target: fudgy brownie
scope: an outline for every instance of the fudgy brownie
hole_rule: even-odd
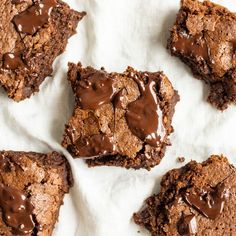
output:
[[[0,154],[0,235],[8,236],[19,235],[29,235],[48,236],[52,235],[53,229],[58,217],[60,207],[63,203],[64,194],[68,192],[72,182],[72,177],[69,165],[65,158],[59,154],[55,152],[48,154],[42,154],[31,152],[24,152],[2,151]]]
[[[107,73],[104,68],[97,70],[91,67],[83,68],[80,62],[78,65],[71,63],[69,64],[68,79],[71,83],[75,98],[76,103],[73,115],[66,126],[64,137],[62,144],[75,157],[81,157],[85,158],[89,166],[104,165],[109,165],[120,166],[128,168],[144,168],[149,169],[159,163],[164,154],[165,147],[170,144],[168,137],[173,130],[171,123],[176,103],[179,99],[177,92],[173,88],[171,83],[165,75],[161,72],[149,73],[151,72],[139,72],[130,67],[123,73]]]
[[[52,64],[55,58],[64,51],[69,37],[74,34],[78,23],[86,13],[80,13],[70,9],[67,4],[59,0],[1,0],[0,5],[0,83],[7,92],[9,97],[14,99],[15,101],[19,101],[29,97],[34,93],[38,91],[40,85],[47,76],[51,75],[52,71]]]
[[[208,160],[200,164],[194,161],[192,161],[182,168],[169,171],[163,178],[161,182],[161,189],[159,194],[149,197],[146,201],[145,208],[138,213],[134,214],[134,218],[135,222],[149,230],[153,236],[166,236],[189,235],[224,236],[236,235],[236,226],[235,222],[236,214],[236,169],[231,165],[225,157],[221,156],[211,156]]]
[[[172,54],[178,57],[192,69],[194,75],[198,78],[205,81],[210,87],[210,93],[208,99],[208,101],[218,109],[223,110],[227,108],[230,103],[236,103],[236,58],[235,54],[236,44],[236,14],[231,12],[226,8],[208,1],[190,0],[181,0],[181,7],[174,26],[171,32],[171,36],[168,42],[168,47],[171,51]]]

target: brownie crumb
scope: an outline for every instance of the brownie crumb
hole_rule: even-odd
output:
[[[139,72],[130,67],[123,73],[107,73],[104,68],[97,70],[91,67],[83,68],[81,64],[77,64],[69,63],[68,79],[71,83],[76,102],[73,115],[66,126],[62,144],[71,153],[73,157],[85,158],[89,166],[106,165],[119,166],[138,169],[143,168],[149,169],[159,163],[164,155],[166,146],[170,145],[169,136],[173,131],[171,124],[175,106],[179,98],[177,91],[173,89],[172,85],[166,76],[161,72]]]
[[[185,162],[185,157],[179,157],[178,156],[177,161],[181,163]]]
[[[205,81],[210,88],[210,93],[208,99],[209,102],[218,109],[223,110],[227,108],[231,103],[236,104],[236,62],[235,58],[236,38],[236,31],[235,27],[236,21],[236,13],[232,13],[226,8],[209,1],[189,0],[182,0],[180,9],[178,13],[176,21],[171,31],[171,35],[168,41],[168,47],[173,55],[178,57],[191,68],[194,75],[199,79]]]

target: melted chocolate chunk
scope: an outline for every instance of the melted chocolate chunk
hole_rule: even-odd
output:
[[[124,109],[123,104],[124,97],[127,93],[125,89],[121,89],[114,97],[113,100],[113,104],[115,109],[119,108],[120,109]]]
[[[179,37],[177,41],[172,44],[172,50],[175,51],[179,52],[187,56],[195,56],[205,60],[208,60],[208,50],[207,45],[205,39],[202,39],[199,35],[197,36],[191,37],[187,35],[183,34]]]
[[[18,53],[7,53],[3,55],[3,68],[6,69],[15,70],[20,67],[22,67],[26,68],[26,66],[23,61],[21,57]]]
[[[77,91],[77,95],[79,98],[79,105],[80,105],[82,109],[87,109],[94,110],[98,109],[101,105],[111,102],[112,98],[114,94],[113,81],[110,77],[107,76],[105,72],[101,71],[99,73],[95,73],[89,76],[86,80],[80,81],[79,82],[79,87]]]
[[[218,215],[222,213],[224,206],[226,198],[227,200],[228,194],[228,189],[225,188],[224,184],[219,184],[214,188],[209,190],[203,189],[200,191],[195,192],[197,193],[185,193],[184,198],[187,203],[198,210],[201,213],[208,218],[212,219],[216,219]]]
[[[197,232],[197,224],[196,219],[194,214],[189,214],[191,215],[186,215],[181,217],[180,221],[179,221],[177,226],[179,234],[182,235],[189,235],[187,236],[195,235]]]
[[[112,142],[111,138],[104,134],[98,134],[90,137],[84,138],[81,140],[81,144],[79,148],[79,152],[80,156],[89,157],[97,156],[98,155],[102,155],[115,154],[116,147]]]
[[[156,83],[154,79],[150,75],[147,79],[147,84],[139,80],[134,78],[139,87],[140,93],[141,93],[140,98],[133,102],[129,104],[126,114],[126,119],[129,127],[132,133],[139,138],[147,143],[152,146],[157,146],[161,139],[160,133],[162,132],[158,129],[162,126],[158,123],[162,118],[161,111],[158,102],[157,96],[155,90]]]
[[[3,215],[3,219],[7,225],[13,229],[13,233],[18,235],[22,235],[31,233],[33,230],[35,226],[32,215],[33,213],[33,206],[22,191],[0,184],[0,208],[2,208]]]
[[[20,13],[13,18],[13,21],[15,25],[18,32],[20,33],[24,33],[32,35],[36,33],[43,25],[49,21],[50,15],[52,10],[57,4],[55,0],[43,0],[36,3],[35,4],[24,11]]]

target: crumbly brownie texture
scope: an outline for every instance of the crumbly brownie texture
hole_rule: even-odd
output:
[[[161,189],[159,194],[149,197],[146,201],[144,209],[134,215],[135,222],[150,231],[153,236],[162,236],[166,235],[170,236],[185,235],[205,235],[209,236],[236,235],[236,226],[235,222],[236,214],[236,172],[234,167],[228,163],[228,160],[222,156],[211,156],[208,160],[200,164],[194,161],[192,161],[182,168],[169,171],[163,178],[161,182]]]
[[[20,101],[31,96],[34,93],[39,91],[39,87],[43,80],[52,73],[52,64],[55,58],[64,51],[66,45],[69,37],[74,34],[78,23],[86,13],[80,13],[70,9],[68,5],[59,0],[0,0],[0,7],[0,83],[6,91],[9,97],[16,101]]]
[[[180,10],[177,16],[177,20],[171,32],[171,36],[168,42],[168,47],[171,51],[172,54],[178,57],[192,69],[194,75],[198,78],[205,81],[210,87],[210,93],[208,99],[208,101],[218,109],[223,110],[227,108],[230,103],[236,103],[236,59],[235,55],[236,43],[236,14],[223,7],[209,1],[187,0],[182,0]]]
[[[106,165],[120,166],[128,168],[144,168],[149,169],[159,163],[164,154],[165,148],[169,143],[168,136],[173,130],[171,123],[175,105],[179,98],[178,94],[173,88],[167,77],[161,72],[152,73],[148,72],[138,72],[130,67],[122,74],[105,72],[104,68],[97,70],[91,67],[83,68],[80,62],[78,65],[71,63],[69,65],[68,78],[71,84],[75,97],[76,104],[73,115],[66,126],[64,137],[62,144],[75,157],[81,157],[85,158],[89,166]]]
[[[64,194],[68,192],[69,188],[72,184],[72,177],[69,165],[64,157],[55,152],[48,154],[42,154],[30,152],[22,152],[4,151],[0,153],[0,235],[8,236],[19,235],[27,235],[48,236],[52,235],[53,229],[58,217],[60,207],[63,203]]]

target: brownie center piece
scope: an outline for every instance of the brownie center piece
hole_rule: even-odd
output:
[[[87,163],[91,166],[100,165],[108,165],[123,166],[127,168],[144,168],[149,169],[159,163],[164,154],[166,146],[170,145],[169,136],[174,130],[171,124],[175,106],[179,98],[178,94],[167,77],[163,72],[159,72],[137,71],[129,66],[123,73],[113,72],[107,72],[103,67],[99,70],[89,66],[84,69],[81,63],[76,64],[69,63],[68,77],[75,97],[75,104],[73,114],[68,123],[66,124],[62,142],[62,146],[66,148],[72,154],[74,158],[85,158]]]
[[[81,139],[80,155],[87,157],[99,155],[104,155],[111,154],[115,153],[116,147],[116,145],[112,143],[113,138],[108,136],[104,134],[98,134],[87,138],[84,143]]]
[[[2,209],[4,217],[4,220],[7,225],[13,228],[14,232],[13,233],[22,235],[31,233],[33,230],[35,226],[32,215],[33,213],[33,206],[22,191],[15,189],[9,186],[5,186],[2,184],[0,184],[0,206]]]
[[[161,132],[159,129],[159,118],[162,118],[161,111],[159,107],[158,100],[155,89],[157,85],[155,79],[151,76],[147,76],[146,81],[142,81],[134,77],[131,78],[138,86],[140,94],[139,98],[128,105],[126,110],[122,107],[122,102],[127,94],[125,88],[122,88],[117,91],[115,87],[113,78],[111,77],[102,70],[97,73],[94,73],[89,75],[82,80],[79,81],[77,93],[78,103],[82,109],[94,110],[98,109],[103,105],[112,103],[113,109],[114,123],[115,121],[116,109],[124,109],[125,111],[125,118],[129,128],[132,133],[143,141],[155,148],[161,140],[162,136]],[[80,144],[79,152],[81,156],[90,157],[98,155],[102,155],[117,154],[117,147],[115,138],[115,131],[109,135],[103,134],[97,134],[86,138],[82,137]]]

